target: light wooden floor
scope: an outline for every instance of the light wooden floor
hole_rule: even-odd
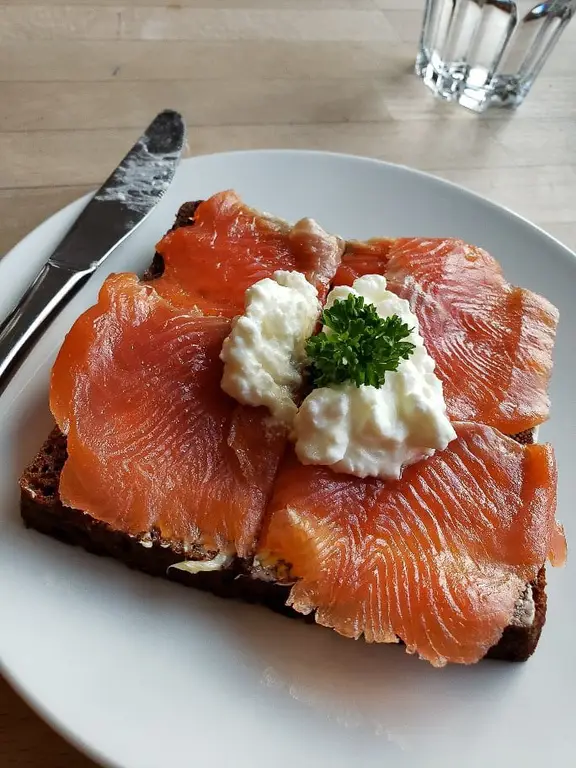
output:
[[[517,113],[493,112],[482,118],[434,100],[412,74],[424,0],[178,0],[177,4],[164,0],[0,0],[0,256],[47,216],[100,183],[155,112],[169,105],[183,112],[189,125],[191,153],[243,148],[276,147],[314,148],[368,155],[419,167],[475,190],[525,215],[576,250],[576,22],[569,28],[529,99]],[[92,764],[50,731],[5,684],[0,682],[0,767],[82,768]]]

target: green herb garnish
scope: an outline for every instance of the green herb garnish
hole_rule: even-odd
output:
[[[379,316],[373,304],[365,304],[364,297],[351,294],[344,300],[338,300],[322,313],[322,323],[330,329],[328,333],[322,332],[310,338],[306,345],[306,351],[311,362],[310,371],[314,387],[351,382],[357,386],[370,385],[378,388],[384,383],[387,371],[396,371],[402,359],[408,359],[416,347],[405,340],[413,330],[396,315],[385,318]]]

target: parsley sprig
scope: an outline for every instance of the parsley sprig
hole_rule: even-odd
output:
[[[370,385],[378,388],[384,383],[387,372],[397,370],[401,360],[408,359],[415,349],[413,344],[405,340],[413,330],[396,315],[385,318],[379,316],[374,304],[366,304],[363,297],[351,294],[344,300],[336,300],[333,305],[322,313],[322,322],[329,330],[328,334],[323,331],[309,339],[306,345],[306,352],[311,362],[310,369],[313,386],[318,387],[350,382],[357,386]]]

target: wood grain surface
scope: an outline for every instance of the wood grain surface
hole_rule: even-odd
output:
[[[276,147],[321,149],[367,155],[414,166],[455,181],[519,212],[576,249],[576,22],[568,29],[527,101],[517,112],[495,111],[480,117],[435,100],[412,74],[424,0],[135,0],[0,0],[0,256],[50,214],[99,184],[155,112],[167,106],[182,111],[190,127],[190,151],[195,154],[230,149]],[[45,725],[5,682],[0,681],[0,767],[87,768],[94,765]]]

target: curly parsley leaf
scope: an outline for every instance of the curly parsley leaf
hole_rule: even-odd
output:
[[[384,383],[387,371],[396,371],[401,361],[409,358],[416,346],[406,340],[413,330],[396,315],[385,318],[379,316],[374,305],[366,304],[363,297],[351,294],[344,300],[338,300],[322,313],[322,323],[329,329],[328,333],[322,332],[310,338],[306,345],[306,352],[311,362],[310,371],[314,387],[320,387],[350,382],[357,386],[370,385],[378,388]]]

